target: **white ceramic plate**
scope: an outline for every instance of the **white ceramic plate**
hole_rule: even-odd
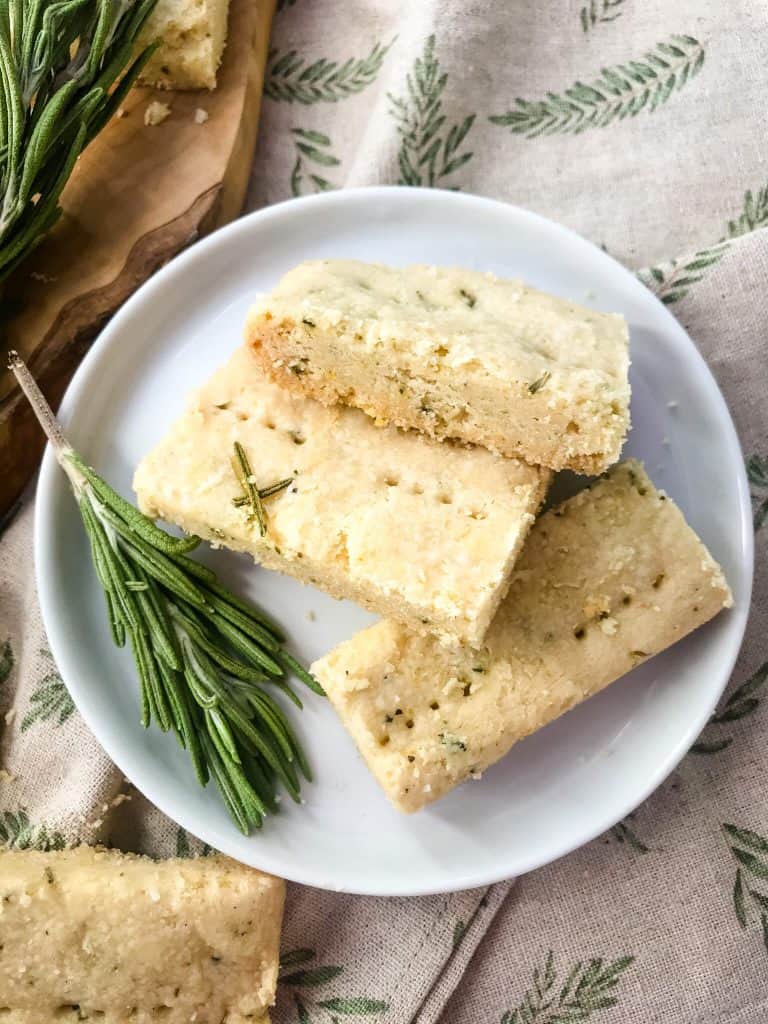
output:
[[[751,588],[752,526],[742,456],[729,413],[709,371],[681,326],[634,276],[593,245],[539,216],[494,201],[443,191],[379,188],[344,191],[288,202],[248,216],[196,245],[154,276],[116,315],[84,361],[67,392],[60,414],[77,449],[122,492],[129,495],[133,468],[183,408],[184,398],[239,344],[244,316],[256,293],[269,289],[288,268],[309,257],[351,257],[394,264],[417,262],[458,265],[509,275],[604,311],[621,311],[632,325],[632,429],[625,453],[643,458],[654,481],[669,491],[725,570],[735,595],[735,608],[516,748],[478,782],[463,786],[432,808],[409,818],[391,809],[328,704],[310,694],[298,726],[317,776],[302,807],[288,806],[256,835],[245,839],[231,823],[214,787],[198,788],[186,757],[170,736],[140,728],[136,677],[130,655],[113,648],[79,518],[67,484],[48,452],[41,472],[36,513],[37,575],[43,614],[54,656],[81,713],[112,759],[149,799],[188,830],[234,858],[290,879],[325,888],[380,895],[422,894],[482,885],[544,865],[600,834],[638,805],[670,772],[703,728],[729,677],[744,631]],[[253,596],[287,627],[296,652],[307,664],[373,620],[367,613],[223,551],[205,557],[239,591]]]

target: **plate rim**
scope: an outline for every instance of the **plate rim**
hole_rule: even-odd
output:
[[[504,201],[468,193],[423,188],[383,185],[345,189],[290,199],[250,212],[193,244],[150,277],[126,301],[99,334],[81,362],[66,389],[57,414],[64,424],[69,423],[116,334],[120,333],[124,321],[165,286],[167,281],[222,247],[240,233],[253,230],[254,225],[283,217],[287,208],[333,206],[363,199],[374,203],[377,198],[444,203],[455,202],[498,210],[533,222],[538,227],[554,228],[588,246],[599,260],[610,263],[634,289],[642,288],[662,313],[669,330],[690,349],[691,358],[697,361],[714,410],[727,430],[725,441],[732,457],[740,515],[740,562],[747,599],[731,611],[734,621],[728,639],[729,648],[711,700],[699,704],[700,711],[646,781],[631,797],[618,820],[612,811],[596,819],[591,826],[553,846],[545,858],[533,856],[516,866],[512,875],[500,861],[496,870],[454,873],[448,881],[425,887],[423,883],[342,888],[345,893],[378,896],[425,896],[484,886],[529,872],[553,862],[594,840],[641,804],[663,783],[691,748],[723,694],[741,649],[751,603],[754,569],[754,537],[750,496],[742,447],[728,406],[712,371],[685,328],[636,276],[604,250],[568,227],[542,215]],[[36,488],[33,532],[36,581],[43,625],[59,670],[86,725],[108,757],[161,812],[196,836],[198,826],[169,801],[146,795],[154,789],[144,784],[150,773],[137,766],[124,767],[123,750],[117,756],[102,743],[98,714],[93,714],[68,668],[65,637],[59,633],[53,588],[46,582],[46,569],[52,560],[51,548],[57,524],[53,515],[59,472],[55,457],[47,444]],[[273,864],[263,868],[252,859],[245,861],[238,853],[227,856],[302,884],[331,890],[306,863],[297,871],[295,863],[287,873]],[[218,849],[227,845],[227,836],[206,825],[204,838]]]

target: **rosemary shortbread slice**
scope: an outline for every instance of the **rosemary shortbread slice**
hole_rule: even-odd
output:
[[[357,635],[311,666],[369,767],[393,804],[405,812],[417,811],[501,758],[513,745],[690,632],[733,602],[723,573],[671,500],[655,489],[639,463],[629,461],[614,468],[606,477],[537,520],[514,571],[512,584],[479,650],[449,649],[386,620]]]
[[[170,89],[214,89],[227,35],[229,0],[159,0],[141,33],[138,45],[145,46],[158,39],[159,46],[142,70],[141,82],[158,87]]]
[[[164,1024],[201,1023],[263,1024],[275,997],[285,882],[220,856],[156,862],[148,858],[84,846],[60,852],[18,851],[0,852],[0,947],[0,998],[7,1014],[1,1019],[34,1024],[44,1021],[96,1019],[105,1024],[162,1020]]]
[[[139,465],[134,483],[142,510],[224,546],[250,553],[260,563],[408,624],[413,630],[428,630],[476,643],[481,640],[508,585],[510,571],[541,502],[550,476],[549,472],[475,448],[439,443],[416,433],[377,428],[362,412],[342,406],[329,407],[279,387],[263,372],[247,348],[243,345],[199,392],[165,438]],[[290,477],[290,485],[263,499],[264,536],[251,503],[244,500],[242,465],[232,469],[231,458],[236,443],[249,460],[254,488],[262,489]]]
[[[378,421],[416,429],[436,438],[457,438],[538,465],[589,473],[599,473],[618,459],[629,421],[628,340],[626,321],[619,315],[602,314],[490,273],[419,265],[399,269],[347,260],[322,260],[303,263],[284,276],[273,292],[254,305],[247,322],[246,338],[265,368],[281,384],[327,403],[343,402],[363,410]]]

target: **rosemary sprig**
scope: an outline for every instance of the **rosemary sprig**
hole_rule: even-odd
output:
[[[266,513],[262,501],[260,493],[256,485],[256,481],[246,453],[242,445],[237,440],[234,444],[234,454],[231,461],[234,472],[239,481],[244,492],[244,496],[250,509],[249,517],[254,518],[257,522],[259,530],[261,536],[265,536],[267,531]]]
[[[60,216],[59,198],[79,156],[120,105],[155,46],[134,55],[136,39],[157,0],[58,0],[54,4],[35,0],[0,0],[0,280],[7,276],[35,246]]]
[[[268,688],[274,685],[301,707],[301,702],[284,678],[290,671],[316,693],[324,694],[317,681],[282,647],[283,636],[267,616],[223,587],[211,570],[187,556],[200,543],[197,537],[173,538],[111,488],[71,447],[20,356],[11,351],[8,364],[26,394],[72,486],[90,544],[95,570],[103,589],[114,643],[121,647],[129,641],[139,674],[142,724],[147,728],[153,719],[164,733],[172,729],[190,756],[201,786],[213,778],[238,829],[247,834],[277,809],[277,789],[281,783],[295,801],[300,801],[300,776],[311,780],[310,768],[288,718]],[[244,457],[245,483],[253,476]]]
[[[282,491],[292,483],[294,478],[287,478],[261,489],[256,486],[256,479],[251,468],[249,460],[244,448],[239,442],[234,442],[234,453],[231,459],[231,464],[234,472],[243,489],[244,493],[234,498],[232,502],[235,507],[249,506],[248,518],[257,520],[261,537],[265,536],[267,531],[266,511],[263,504],[263,500],[273,496]]]

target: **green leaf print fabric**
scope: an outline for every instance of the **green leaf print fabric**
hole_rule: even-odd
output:
[[[761,1024],[768,1019],[768,333],[768,165],[767,159],[768,7],[749,0],[495,0],[280,0],[274,20],[261,123],[246,209],[326,190],[378,184],[430,186],[489,195],[547,215],[593,240],[636,273],[691,333],[726,395],[741,437],[749,482],[756,544],[756,581],[747,637],[728,689],[691,752],[652,798],[603,836],[558,862],[521,879],[475,891],[418,899],[371,899],[289,886],[275,1024],[438,1024]],[[17,847],[55,848],[77,841],[104,842],[158,856],[205,856],[211,849],[153,809],[107,759],[77,713],[47,648],[32,578],[32,503],[30,497],[0,530],[0,842]]]

